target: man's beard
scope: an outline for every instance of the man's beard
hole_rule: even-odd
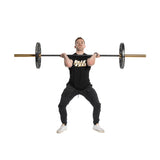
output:
[[[77,47],[77,51],[83,51],[83,48],[79,47]]]

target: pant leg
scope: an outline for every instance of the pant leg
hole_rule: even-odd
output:
[[[98,96],[95,90],[95,89],[90,86],[89,87],[81,92],[82,95],[92,104],[93,108],[93,123],[95,124],[99,122],[99,118],[101,109],[101,103],[99,101]]]
[[[60,102],[58,106],[61,120],[62,123],[66,125],[67,123],[67,114],[66,107],[72,99],[72,98],[78,94],[77,90],[75,90],[72,86],[68,85],[64,90],[61,96],[61,98]]]

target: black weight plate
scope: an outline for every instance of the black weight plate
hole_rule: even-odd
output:
[[[120,43],[119,52],[119,64],[121,69],[123,69],[125,65],[125,48],[124,43]]]
[[[36,44],[35,51],[35,58],[36,68],[40,68],[41,64],[41,45],[38,41]]]

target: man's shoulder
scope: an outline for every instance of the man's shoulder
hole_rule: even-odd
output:
[[[71,55],[68,55],[69,58],[72,59],[76,56],[76,53],[75,53]]]

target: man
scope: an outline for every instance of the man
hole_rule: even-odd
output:
[[[90,69],[95,63],[95,59],[101,56],[97,53],[95,53],[91,56],[87,56],[84,52],[85,47],[85,42],[83,38],[79,37],[75,40],[75,43],[76,53],[70,56],[68,56],[64,53],[61,54],[61,57],[63,57],[65,66],[69,68],[70,72],[70,78],[68,83],[61,96],[61,98],[60,102],[58,106],[62,124],[58,130],[57,129],[57,133],[61,133],[67,129],[67,114],[66,107],[73,97],[74,97],[79,94],[83,95],[92,105],[93,107],[93,122],[94,124],[93,129],[99,132],[103,133],[105,131],[100,127],[99,122],[99,118],[101,107],[96,91],[93,89],[89,79],[89,73]]]

